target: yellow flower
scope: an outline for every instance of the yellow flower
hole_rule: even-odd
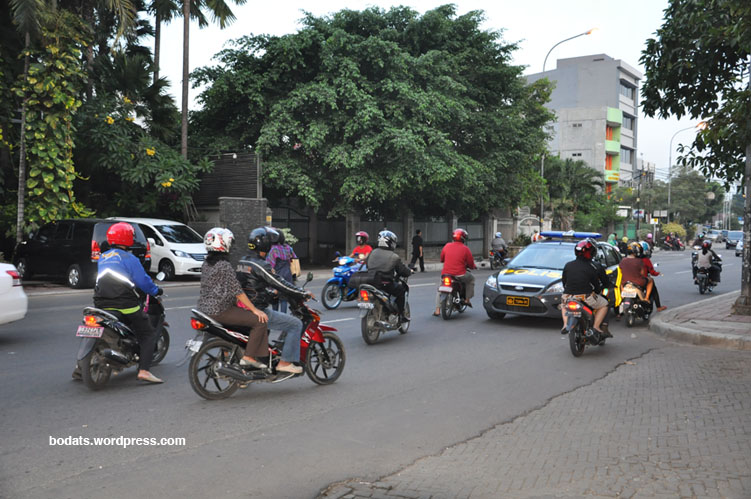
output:
[[[162,182],[161,185],[164,187],[169,187],[173,184],[171,182],[167,181],[166,182]]]
[[[173,178],[170,178],[169,181],[172,182],[176,179]]]
[[[129,122],[133,122],[134,120],[134,118],[132,117],[126,117],[125,120]]]
[[[110,116],[108,114],[105,121],[110,125],[114,123],[114,119]]]
[[[133,102],[127,97],[123,97],[123,102],[126,104],[130,104]]]
[[[146,154],[149,156],[154,156],[155,154],[155,149],[151,148],[146,148]]]

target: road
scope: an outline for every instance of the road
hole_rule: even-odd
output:
[[[167,318],[173,343],[164,362],[153,371],[167,382],[160,386],[141,386],[136,382],[134,368],[115,377],[104,391],[94,393],[70,378],[78,345],[74,333],[83,307],[91,302],[91,291],[32,296],[26,320],[0,327],[0,373],[3,379],[0,412],[3,445],[0,454],[0,497],[62,498],[67,497],[208,497],[311,498],[332,482],[358,476],[371,481],[529,411],[544,406],[550,399],[601,378],[621,363],[665,344],[642,324],[628,330],[623,323],[610,321],[615,338],[602,348],[588,349],[580,359],[572,357],[558,320],[511,317],[492,322],[486,316],[477,297],[475,308],[449,322],[431,316],[438,272],[416,274],[410,281],[413,322],[408,334],[389,333],[373,346],[365,345],[360,335],[358,315],[353,303],[345,303],[337,311],[324,311],[324,321],[338,328],[348,356],[343,376],[332,386],[317,386],[304,377],[278,384],[252,385],[224,401],[208,402],[198,397],[189,386],[186,366],[176,367],[183,354],[182,344],[193,335],[189,327],[189,309],[196,304],[197,284],[167,287]],[[659,253],[652,259],[666,275],[657,279],[663,303],[670,307],[703,299],[691,282],[689,252]],[[187,439],[184,446],[78,446],[50,445],[50,438],[77,437],[177,437]],[[740,261],[731,250],[720,250],[726,262],[718,294],[740,288]],[[477,295],[490,271],[477,271]],[[309,285],[318,294],[325,281],[318,278]]]

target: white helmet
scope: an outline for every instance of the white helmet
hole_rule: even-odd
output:
[[[495,235],[496,238],[500,238],[502,237],[502,233],[500,232],[496,232]]]
[[[385,248],[392,250],[396,247],[397,242],[397,238],[396,234],[392,232],[387,229],[385,229],[378,233],[378,247]]]
[[[229,253],[231,247],[234,240],[234,235],[229,229],[218,227],[216,227],[209,230],[204,237],[204,244],[208,252],[216,252]]]

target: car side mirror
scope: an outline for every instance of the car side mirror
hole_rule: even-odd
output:
[[[510,263],[511,258],[505,258],[504,260],[503,258],[502,265],[504,266],[508,265],[509,261]]]

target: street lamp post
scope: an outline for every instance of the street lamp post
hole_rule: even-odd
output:
[[[598,28],[593,28],[587,31],[565,39],[560,41],[553,45],[546,55],[543,64],[542,73],[544,73],[548,57],[554,48],[561,44],[565,42],[582,36],[589,35],[594,32]],[[543,229],[544,205],[544,193],[545,192],[541,193],[540,206],[540,233]],[[541,177],[544,181],[544,164],[545,156],[544,151],[541,158]]]
[[[667,221],[670,222],[671,189],[672,175],[672,163],[673,139],[681,132],[693,129],[698,129],[700,130],[706,128],[706,122],[701,121],[696,125],[679,130],[672,136],[670,141],[669,158],[668,184],[667,207]]]

